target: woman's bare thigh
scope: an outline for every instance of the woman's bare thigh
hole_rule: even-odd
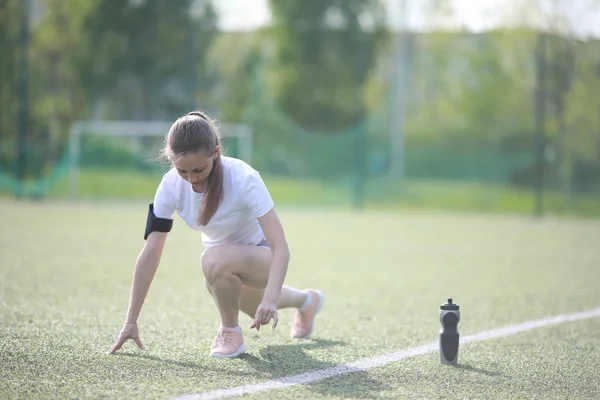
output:
[[[265,248],[252,245],[228,243],[213,247],[208,248],[202,255],[202,267],[206,278],[210,281],[210,275],[213,274],[231,273],[237,275],[244,286],[254,289],[264,289],[267,283],[272,255],[271,250]]]

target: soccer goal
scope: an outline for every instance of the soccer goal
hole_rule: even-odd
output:
[[[123,170],[125,168],[141,170],[146,169],[157,159],[158,152],[172,123],[164,121],[78,121],[72,124],[70,131],[69,158],[69,194],[71,198],[78,198],[80,172],[82,168]],[[219,129],[226,154],[251,163],[253,139],[251,127],[246,124],[219,123]]]

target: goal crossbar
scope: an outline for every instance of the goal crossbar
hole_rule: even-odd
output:
[[[71,125],[69,147],[70,166],[69,179],[69,194],[72,199],[77,197],[79,174],[79,162],[81,147],[81,136],[91,134],[109,136],[138,137],[138,138],[150,136],[166,136],[173,122],[159,121],[76,121]],[[250,126],[245,124],[222,123],[218,125],[220,133],[223,138],[235,138],[240,140],[239,151],[239,157],[250,164],[251,161],[253,140]]]

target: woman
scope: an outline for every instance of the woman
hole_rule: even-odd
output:
[[[273,330],[278,324],[277,309],[297,308],[291,331],[291,338],[306,338],[312,333],[315,317],[323,305],[324,295],[318,290],[299,290],[283,285],[287,271],[290,254],[283,228],[273,206],[273,201],[259,173],[243,161],[221,155],[221,148],[217,128],[208,116],[200,112],[193,112],[176,120],[168,133],[162,153],[174,167],[164,175],[149,209],[144,238],[146,242],[137,260],[131,291],[129,307],[125,323],[109,353],[113,354],[129,339],[133,339],[140,349],[144,349],[138,335],[137,320],[145,298],[158,266],[167,235],[173,225],[173,215],[176,211],[189,227],[202,232],[202,242],[205,248],[201,261],[207,289],[213,298],[220,314],[221,324],[209,353],[214,357],[235,357],[246,351],[238,319],[240,309],[254,320],[250,327],[258,329],[273,320]]]

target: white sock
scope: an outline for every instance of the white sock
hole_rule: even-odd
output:
[[[224,327],[221,323],[220,329],[224,329],[236,332],[241,334],[241,328],[238,324],[236,327]]]
[[[297,309],[300,311],[305,311],[309,309],[311,307],[312,303],[312,296],[308,290],[304,291],[307,293],[307,298],[304,303],[300,308]]]

